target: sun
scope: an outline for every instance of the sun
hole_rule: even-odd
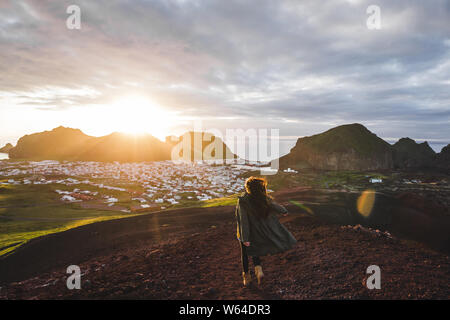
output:
[[[130,134],[141,134],[148,133],[158,138],[163,139],[169,134],[169,129],[173,123],[174,115],[165,110],[148,98],[137,96],[127,96],[119,99],[112,104],[107,106],[105,118],[106,122],[105,125],[113,130]]]

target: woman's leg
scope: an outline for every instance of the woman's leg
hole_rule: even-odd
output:
[[[261,260],[259,256],[253,256],[252,258],[254,266],[261,265]]]
[[[253,256],[253,261],[255,268],[255,274],[257,278],[258,284],[259,285],[260,285],[264,276],[264,274],[262,270],[261,261],[260,257],[258,256]]]
[[[243,272],[247,273],[248,271],[248,257],[247,253],[246,248],[242,242],[240,242],[241,248],[241,256]]]

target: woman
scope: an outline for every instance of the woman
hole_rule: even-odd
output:
[[[237,221],[237,237],[240,242],[243,273],[243,282],[244,286],[249,286],[251,279],[248,263],[248,256],[252,257],[255,268],[255,273],[259,285],[264,275],[262,269],[260,256],[283,252],[291,248],[296,243],[296,239],[292,235],[278,220],[276,213],[286,216],[288,211],[282,206],[272,201],[272,199],[267,193],[267,182],[264,178],[250,177],[245,181],[245,194],[239,198],[235,213]]]

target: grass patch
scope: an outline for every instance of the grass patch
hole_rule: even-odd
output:
[[[227,197],[219,198],[203,201],[200,203],[202,204],[201,207],[208,207],[227,206],[236,205],[238,197],[241,194],[234,194],[232,195]]]
[[[175,205],[162,205],[164,206],[168,209],[189,208],[196,208],[194,207],[201,208],[208,207],[227,206],[236,205],[238,196],[240,196],[240,194],[235,194],[225,197],[217,198],[203,201],[195,200],[180,201],[179,203]]]
[[[120,213],[108,210],[94,210],[81,208],[78,203],[64,203],[60,201],[60,196],[53,190],[57,189],[64,190],[64,186],[60,185],[48,184],[50,185],[0,185],[0,256],[10,253],[28,241],[34,238],[66,230],[95,222],[134,216],[138,214]],[[69,188],[81,188],[78,186],[72,186]]]
[[[135,216],[137,214],[125,214],[121,215],[115,214],[110,214],[110,212],[92,211],[90,215],[94,217],[81,218],[76,220],[60,221],[15,221],[17,220],[4,221],[4,219],[0,219],[0,256],[10,253],[31,239],[43,236],[50,234],[64,231],[84,225],[92,223]]]

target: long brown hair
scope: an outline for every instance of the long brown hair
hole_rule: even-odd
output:
[[[267,193],[267,180],[264,178],[252,177],[254,176],[248,178],[245,182],[245,188],[246,192],[249,196],[249,198],[253,208],[254,208],[253,213],[257,216],[261,218],[265,218],[269,216],[270,212],[270,204],[272,199]]]

